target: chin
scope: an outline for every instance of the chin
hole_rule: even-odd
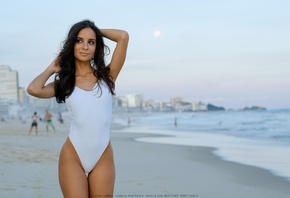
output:
[[[91,60],[92,59],[86,58],[80,58],[76,57],[76,60],[82,62],[90,62]]]

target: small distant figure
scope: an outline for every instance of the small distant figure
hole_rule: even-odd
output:
[[[128,126],[130,126],[131,122],[131,118],[129,116],[128,118]]]
[[[4,117],[1,117],[1,122],[5,122],[5,121]]]
[[[224,122],[222,121],[221,121],[217,124],[220,125]]]
[[[47,109],[46,111],[45,118],[44,118],[46,122],[46,132],[48,132],[48,128],[49,126],[53,128],[54,132],[56,131],[54,126],[52,122],[52,115]]]
[[[64,123],[61,113],[59,111],[59,116],[58,121],[61,123],[59,124],[64,124]]]
[[[36,125],[38,125],[37,121],[39,117],[37,116],[37,112],[34,112],[33,116],[32,117],[31,116],[32,120],[31,126],[29,132],[29,136],[31,133],[33,128],[35,128],[35,132],[37,136],[38,134],[38,126]]]
[[[174,126],[177,127],[177,118],[175,118],[174,121]]]

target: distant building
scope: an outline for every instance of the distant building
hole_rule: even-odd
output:
[[[198,107],[200,111],[204,111],[208,110],[207,107],[207,105],[201,102],[199,102],[198,105]]]
[[[19,90],[20,92],[18,85],[18,72],[13,70],[7,65],[1,65],[0,68],[0,115],[6,115],[6,116],[10,115],[11,109],[17,109],[18,106],[19,108]]]
[[[183,102],[183,98],[181,97],[175,97],[170,99],[170,104],[172,107],[176,105],[176,103],[178,103]]]
[[[18,72],[16,71],[11,69],[9,66],[5,65],[1,65],[0,68],[0,100],[7,100],[15,102],[19,102],[19,91]]]
[[[192,111],[192,104],[188,102],[179,102],[177,103],[176,103],[174,107],[175,111]]]
[[[192,101],[192,111],[198,111],[199,109],[198,104],[195,100],[193,103]]]
[[[193,102],[192,103],[192,111],[207,111],[208,110],[207,105],[201,102],[202,101],[196,102],[197,101]]]
[[[116,97],[117,102],[113,103],[115,102],[112,103],[116,105],[115,107],[119,107],[126,108],[128,107],[128,98],[125,96],[121,96],[117,97],[116,95],[115,99]]]
[[[126,95],[127,100],[128,98],[128,107],[131,108],[139,108],[141,109],[143,105],[143,95],[141,94],[128,94],[129,95]]]
[[[148,111],[155,111],[157,109],[156,102],[152,99],[148,100],[147,99],[144,103],[144,108]]]
[[[26,103],[24,104],[28,103],[28,101],[29,99],[27,94],[25,88],[21,87],[18,88],[19,102],[22,103]]]

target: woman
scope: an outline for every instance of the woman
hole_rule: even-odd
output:
[[[36,135],[38,135],[38,125],[37,120],[40,118],[37,116],[37,112],[34,112],[33,116],[32,117],[31,116],[32,120],[31,126],[29,132],[29,136],[31,133],[33,128],[35,128]]]
[[[98,29],[92,21],[86,20],[74,24],[71,28],[59,54],[45,70],[31,82],[27,89],[28,93],[36,97],[43,98],[47,98],[56,97],[57,102],[65,102],[71,116],[71,125],[68,137],[61,150],[59,160],[59,180],[63,195],[70,198],[99,197],[112,197],[113,195],[115,176],[115,171],[112,147],[110,141],[109,131],[112,109],[112,95],[114,94],[115,82],[120,71],[125,61],[129,37],[127,31],[112,29]],[[102,38],[106,38],[117,43],[110,62],[106,67],[104,58],[107,48]],[[54,81],[46,85],[46,82],[52,74],[56,74]]]

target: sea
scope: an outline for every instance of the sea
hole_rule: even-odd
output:
[[[158,112],[145,113],[141,115],[136,116],[128,114],[127,122],[123,116],[124,122],[133,126],[147,126],[147,133],[156,133],[163,136],[157,137],[146,137],[137,139],[137,141],[156,143],[172,144],[194,146],[202,146],[215,148],[213,152],[216,155],[225,160],[266,169],[275,175],[283,177],[290,182],[290,109],[278,109],[276,110],[260,110],[238,111],[215,111],[193,112],[166,112],[162,113]]]

